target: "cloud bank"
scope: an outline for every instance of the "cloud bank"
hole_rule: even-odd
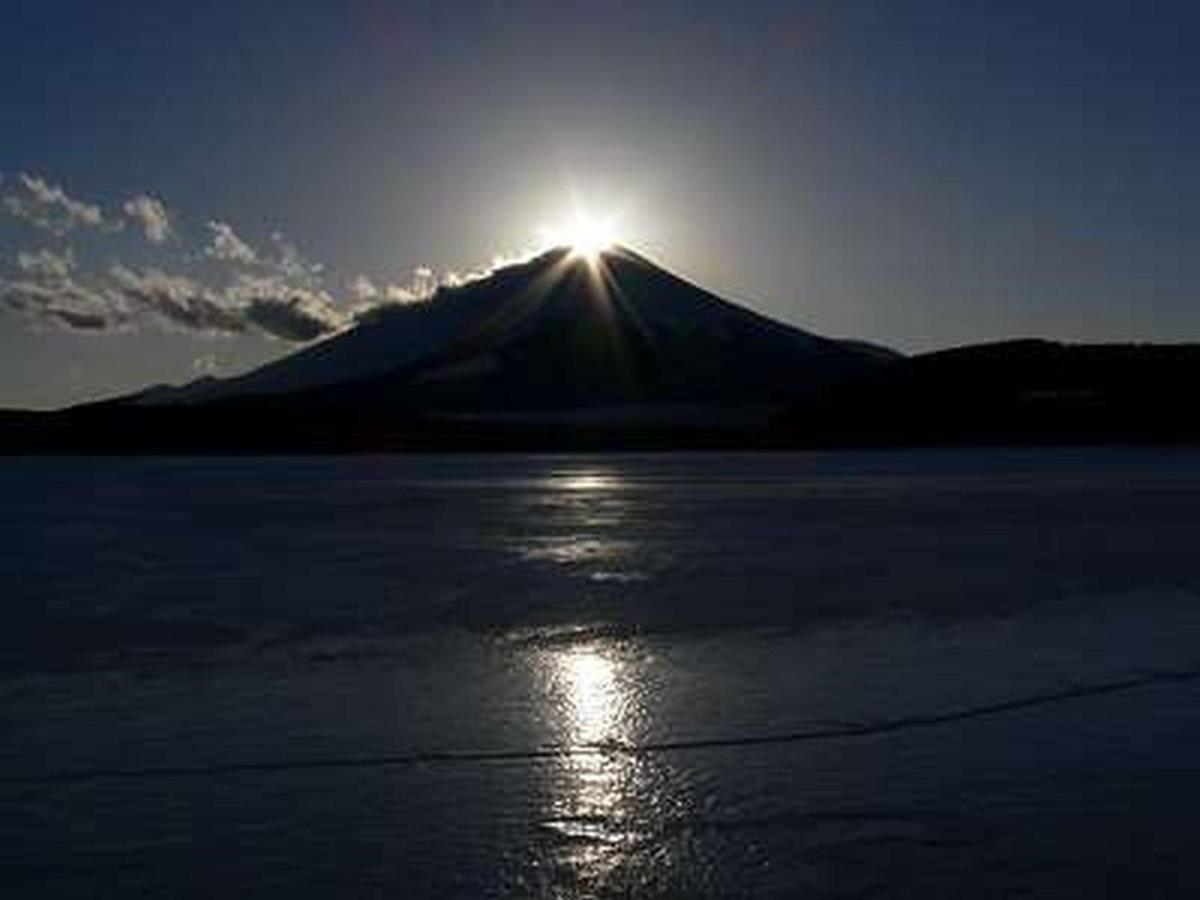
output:
[[[345,328],[353,319],[337,309],[327,295],[302,289],[293,289],[270,278],[250,278],[236,281],[222,290],[213,290],[188,277],[169,274],[154,268],[136,269],[117,262],[100,278],[84,283],[75,278],[70,261],[45,250],[35,254],[22,254],[23,273],[18,277],[0,280],[0,303],[38,323],[50,323],[74,330],[96,332],[128,330],[151,318],[169,330],[216,335],[262,334],[290,342],[307,342]]]
[[[0,211],[28,232],[54,245],[0,252],[0,306],[16,313],[36,327],[52,327],[95,334],[132,331],[151,325],[165,330],[202,335],[262,335],[292,343],[311,342],[367,320],[384,307],[428,301],[442,288],[456,286],[487,275],[507,259],[463,276],[450,271],[439,276],[430,266],[416,266],[405,283],[360,274],[344,281],[340,300],[326,288],[326,267],[307,258],[277,231],[256,247],[226,221],[212,217],[190,232],[153,192],[139,192],[109,209],[69,195],[62,187],[39,175],[20,173],[10,179],[0,174]],[[137,257],[155,257],[154,263],[133,263],[113,256],[111,242],[126,242]]]

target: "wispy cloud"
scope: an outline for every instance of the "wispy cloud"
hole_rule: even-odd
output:
[[[118,229],[121,223],[107,223],[99,206],[71,198],[60,186],[52,184],[43,178],[26,173],[19,173],[16,179],[17,192],[6,195],[3,199],[4,209],[13,216],[33,226],[61,236],[78,227],[101,228],[107,224]]]
[[[74,275],[75,263],[70,249],[60,253],[49,250],[23,251],[17,254],[17,276],[10,278],[0,278],[0,303],[37,324],[50,324],[73,330],[96,332],[117,330],[128,320],[119,298],[101,286],[78,281]]]
[[[19,252],[16,277],[0,278],[0,303],[35,323],[95,333],[126,330],[152,319],[168,330],[209,335],[234,335],[258,333],[289,342],[307,342],[336,331],[353,321],[349,313],[341,313],[326,293],[289,285],[277,276],[240,276],[222,288],[212,288],[191,277],[165,272],[156,268],[137,268],[114,262],[105,272],[87,279],[76,278],[73,254],[43,250]]]
[[[356,303],[355,314],[361,313],[375,306],[417,303],[430,299],[439,285],[432,269],[422,266],[415,269],[412,277],[407,284],[391,282],[379,285],[364,275],[359,275],[347,284],[347,288]]]
[[[267,334],[285,340],[296,342],[310,341],[338,330],[343,324],[342,320],[316,299],[300,294],[289,296],[265,296],[253,298],[243,309],[246,320]]]
[[[370,279],[361,274],[347,284],[347,288],[356,301],[363,303],[372,301],[378,298],[380,294],[380,290]]]
[[[205,251],[206,255],[212,259],[247,264],[254,264],[258,259],[256,251],[247,243],[240,238],[229,224],[217,220],[213,220],[208,223],[208,227],[212,234],[209,244]]]
[[[148,311],[168,324],[185,330],[212,333],[242,333],[247,329],[244,319],[223,303],[220,297],[190,278],[168,274],[153,268],[138,271],[117,263],[110,268],[109,274],[116,291],[133,306]]]
[[[373,312],[432,299],[442,287],[454,287],[485,276],[513,260],[497,258],[492,265],[463,275],[450,272],[440,275],[427,265],[414,268],[407,281],[359,275],[343,283],[340,301],[325,288],[329,273],[278,232],[257,246],[242,237],[229,221],[207,219],[201,240],[190,239],[165,202],[150,192],[135,193],[106,214],[100,206],[69,196],[61,187],[33,174],[24,173],[1,179],[3,210],[26,224],[62,238],[79,228],[79,254],[71,247],[23,249],[0,261],[0,304],[35,324],[96,333],[132,330],[149,325],[176,331],[206,335],[260,334],[288,342],[308,342],[372,319]],[[104,251],[101,241],[127,240],[138,233],[163,260],[136,266]],[[141,247],[136,254],[143,263],[148,248]]]
[[[43,249],[36,251],[19,251],[17,255],[18,269],[25,275],[40,279],[53,280],[67,278],[75,267],[74,253],[69,247],[65,250],[57,253],[49,249]]]
[[[283,235],[277,232],[271,236],[276,249],[276,257],[272,259],[261,259],[260,261],[268,270],[272,270],[280,276],[294,283],[313,285],[319,282],[325,267],[321,264],[312,262],[304,257],[296,246],[285,239]]]
[[[331,297],[323,291],[292,285],[280,276],[251,276],[242,274],[225,291],[226,302],[241,313],[245,321],[267,334],[285,340],[297,342],[309,341],[338,330],[348,323],[347,317],[337,309]]]
[[[173,235],[173,229],[170,216],[166,207],[161,201],[147,194],[141,194],[126,201],[122,208],[126,215],[140,227],[147,241],[153,244],[163,244]]]
[[[223,290],[213,290],[188,277],[169,275],[155,269],[137,271],[118,264],[112,267],[110,275],[122,298],[132,305],[156,315],[169,325],[187,330],[215,334],[240,334],[255,331],[290,342],[310,341],[339,329],[347,322],[324,293],[292,287],[274,277],[240,276]]]
[[[71,330],[96,331],[112,331],[120,327],[121,321],[109,308],[104,297],[95,295],[88,289],[72,281],[49,285],[31,279],[0,281],[0,303],[38,324],[58,325]]]

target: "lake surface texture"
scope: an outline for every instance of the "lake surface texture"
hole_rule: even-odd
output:
[[[0,735],[0,896],[21,897],[1179,897],[1200,895],[1200,451],[1104,449],[720,455],[143,459],[10,459],[0,462]]]

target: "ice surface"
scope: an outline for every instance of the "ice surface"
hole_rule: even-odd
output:
[[[1199,682],[1146,680],[1155,673],[1200,670],[1200,574],[1192,552],[1200,511],[1200,453],[1180,450],[1045,450],[761,455],[8,460],[0,472],[5,507],[0,564],[0,716],[0,890],[20,896],[212,896],[796,896],[961,896],[1122,894],[1193,896],[1199,884],[1188,799],[1200,786],[1192,751],[1200,737]],[[950,721],[880,730],[875,725],[1040,698],[1044,701]]]

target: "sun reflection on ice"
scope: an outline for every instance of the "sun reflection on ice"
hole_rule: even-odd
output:
[[[622,730],[622,714],[625,703],[618,680],[619,668],[618,663],[593,650],[576,650],[563,655],[559,661],[559,678],[568,709],[572,744],[595,744],[611,742],[618,739]]]
[[[581,470],[583,471],[569,472],[553,476],[551,482],[553,486],[566,491],[585,492],[607,491],[621,488],[624,484],[621,478],[617,473],[597,470]]]
[[[639,818],[636,761],[628,756],[603,752],[604,745],[616,745],[631,740],[635,702],[625,679],[621,660],[596,648],[576,648],[555,655],[553,672],[559,722],[565,743],[576,750],[601,749],[597,753],[581,752],[564,757],[559,782],[561,786],[545,826],[563,842],[564,857],[560,861],[582,882],[600,882],[620,863],[632,836],[631,823]]]
[[[543,873],[563,891],[553,896],[624,896],[648,877],[671,879],[685,858],[687,838],[672,829],[671,822],[685,821],[691,808],[666,761],[625,750],[646,743],[650,726],[651,659],[637,641],[583,640],[540,652],[538,670],[545,691],[547,721],[564,753],[554,756],[539,827],[543,836]]]
[[[630,585],[650,580],[650,573],[642,566],[646,555],[634,532],[626,529],[626,523],[636,526],[639,507],[635,491],[618,470],[591,466],[572,466],[554,470],[538,480],[538,499],[531,509],[529,530],[513,542],[513,551],[525,562],[554,564],[567,574],[610,586]]]

